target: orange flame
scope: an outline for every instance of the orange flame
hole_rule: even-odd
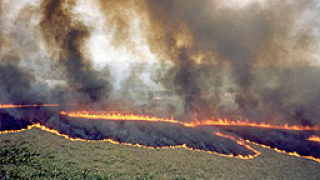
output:
[[[222,154],[213,151],[209,151],[201,150],[189,147],[185,144],[181,145],[169,146],[156,147],[150,146],[146,146],[138,144],[124,143],[116,141],[112,139],[96,140],[87,140],[79,138],[74,138],[64,134],[62,134],[56,130],[52,129],[49,128],[43,125],[38,124],[34,124],[34,125],[29,126],[25,129],[18,130],[0,131],[0,135],[1,134],[18,133],[26,130],[30,130],[34,128],[38,128],[42,130],[56,135],[64,138],[71,141],[93,142],[108,142],[114,144],[119,144],[143,148],[154,150],[155,149],[174,149],[183,148],[189,150],[200,152],[222,156],[226,157],[244,159],[252,159],[261,154],[257,150],[258,153],[254,155],[242,156],[244,155],[238,155],[228,154],[230,155]]]
[[[261,128],[272,129],[289,130],[302,131],[309,130],[307,131],[314,130],[320,130],[320,126],[312,126],[314,127],[308,126],[303,126],[299,125],[289,126],[288,124],[282,125],[284,126],[277,125],[273,125],[264,123],[260,123],[250,122],[248,120],[244,121],[238,121],[224,120],[220,119],[218,120],[197,120],[190,122],[190,126],[201,126],[205,125],[222,126],[245,126]]]
[[[91,112],[87,111],[71,112],[66,112],[62,111],[61,114],[74,118],[94,119],[109,120],[135,121],[158,122],[163,122],[182,125],[186,127],[193,127],[206,125],[221,126],[242,126],[262,128],[271,129],[290,130],[301,131],[320,130],[320,126],[304,126],[296,125],[292,126],[286,125],[282,126],[278,125],[272,125],[264,123],[260,123],[250,122],[248,120],[244,121],[239,121],[221,120],[223,119],[215,120],[196,120],[189,122],[184,122],[172,119],[159,118],[154,116],[144,116],[129,114],[131,115],[111,114],[104,112]],[[238,144],[243,145],[247,148],[255,152],[255,155],[250,155],[247,157],[241,156],[237,158],[246,159],[251,159],[261,154],[259,152],[243,142],[251,143],[265,148],[274,150],[276,152],[298,157],[314,160],[320,163],[320,160],[312,156],[302,156],[295,152],[289,152],[261,144],[256,143],[251,141],[242,139],[236,140],[236,138],[232,136],[226,135],[219,133],[214,134],[222,137],[231,139],[237,142]],[[223,156],[236,157],[233,155],[225,155]]]
[[[131,115],[114,114],[110,114],[106,112],[91,111],[87,111],[69,112],[61,111],[60,114],[68,116],[72,118],[96,119],[107,120],[137,121],[154,122],[162,122],[182,125],[186,127],[193,127],[206,125],[221,126],[248,126],[252,127],[273,129],[292,130],[300,131],[307,130],[320,130],[320,126],[301,126],[297,125],[293,126],[286,125],[282,126],[276,125],[272,125],[264,123],[256,123],[247,121],[239,121],[221,120],[223,119],[215,120],[196,120],[189,122],[184,122],[176,120],[172,117],[170,119],[164,118],[160,118],[153,116],[144,116],[129,114]],[[186,144],[173,146],[159,147],[153,147],[136,144],[124,143],[118,142],[111,139],[99,140],[88,140],[77,138],[73,138],[67,135],[60,133],[56,130],[51,129],[39,124],[35,124],[27,127],[26,129],[18,130],[0,131],[0,134],[15,133],[21,132],[27,130],[29,130],[33,128],[37,128],[65,138],[71,141],[99,142],[109,142],[113,144],[120,144],[132,146],[141,147],[149,149],[171,149],[182,148],[190,150],[223,156],[228,157],[233,157],[241,159],[251,159],[262,154],[245,143],[250,143],[269,149],[276,151],[276,152],[298,157],[309,159],[316,161],[320,163],[320,159],[310,156],[302,156],[295,152],[289,152],[254,142],[249,140],[245,140],[228,135],[225,135],[221,133],[213,133],[216,135],[221,137],[228,138],[235,141],[240,145],[245,146],[246,148],[255,152],[255,155],[250,155],[246,156],[229,154],[230,155],[220,154],[216,152],[201,150],[188,147]],[[7,108],[33,107],[44,106],[60,106],[56,104],[46,104],[44,105],[0,105],[0,109]],[[312,136],[307,140],[320,142],[320,137]]]
[[[44,104],[40,105],[36,104],[32,105],[21,105],[5,104],[0,104],[0,109],[8,109],[17,108],[32,107],[56,107],[60,105],[57,104]]]
[[[254,152],[256,154],[252,155],[250,155],[249,154],[248,159],[251,159],[260,155],[261,153],[250,146],[246,144],[244,140],[239,138],[237,139],[236,137],[229,135],[222,134],[221,132],[215,132],[214,134],[221,137],[233,140],[234,141],[238,144],[245,147],[246,148]]]
[[[284,150],[281,150],[277,148],[273,148],[270,146],[265,145],[261,144],[248,140],[246,140],[247,143],[251,143],[255,145],[260,146],[264,148],[273,150],[279,153],[285,154],[287,155],[294,156],[298,157],[312,160],[316,161],[320,163],[320,159],[318,158],[316,158],[312,156],[303,156],[299,154],[296,152],[288,152]]]
[[[187,126],[188,123],[176,120],[175,121],[173,117],[169,118],[161,118],[154,116],[135,115],[133,114],[124,115],[117,113],[113,114],[107,113],[109,112],[95,111],[87,111],[69,112],[61,111],[60,114],[65,115],[72,118],[94,119],[105,120],[113,120],[132,121],[137,121],[156,122],[162,122],[174,124],[178,124]]]
[[[240,138],[238,138],[239,140],[235,137],[230,135],[225,135],[219,132],[214,133],[214,134],[219,136],[231,139],[237,142],[242,142],[240,143],[247,145],[243,142],[245,142],[260,146],[264,148],[273,150],[279,153],[280,153],[284,154],[298,157],[303,158],[310,159],[315,161],[320,162],[320,159],[318,159],[312,156],[302,156],[300,155],[296,152],[287,152],[284,150],[280,150],[277,148],[273,148],[269,146],[261,144],[259,144],[255,142],[248,140],[244,140]],[[248,144],[246,147],[251,150],[257,153],[258,152],[260,156],[260,152],[255,150],[251,147]],[[320,138],[318,139],[319,141],[320,139]]]
[[[314,135],[314,136],[309,137],[307,140],[311,141],[318,142],[320,143],[320,137]]]
[[[182,125],[186,127],[192,127],[209,125],[216,126],[247,126],[252,127],[272,129],[291,130],[299,131],[312,130],[320,130],[320,126],[302,126],[298,125],[290,126],[286,124],[282,126],[278,125],[272,125],[264,123],[260,123],[250,122],[248,120],[244,121],[239,121],[221,120],[223,119],[215,120],[196,120],[189,122],[184,122],[176,120],[172,117],[170,119],[166,118],[161,118],[153,116],[144,116],[131,114],[127,115],[117,114],[111,114],[107,112],[99,111],[88,111],[68,112],[62,111],[60,114],[68,116],[72,118],[96,119],[107,120],[113,120],[132,121],[136,121],[159,122],[163,122]]]

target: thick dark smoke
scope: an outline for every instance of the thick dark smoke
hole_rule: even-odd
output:
[[[2,55],[3,37],[2,38],[3,34],[2,36],[3,32],[2,31],[4,30],[0,29],[0,55]],[[0,0],[0,24],[4,23],[3,22],[2,17],[3,10],[2,5],[2,0]]]
[[[43,17],[40,23],[41,29],[49,49],[58,50],[58,58],[66,73],[68,83],[70,88],[81,94],[80,98],[83,98],[83,103],[101,102],[103,100],[108,98],[108,92],[110,91],[111,87],[110,83],[106,80],[106,77],[100,77],[101,75],[91,67],[90,61],[85,58],[84,44],[90,33],[90,29],[78,21],[72,18],[72,13],[67,9],[72,9],[72,4],[68,4],[63,0],[47,0],[42,3],[43,9]],[[85,102],[86,99],[90,100],[89,102]]]
[[[258,120],[275,119],[300,123],[301,118],[285,115],[297,113],[306,116],[319,113],[318,97],[319,93],[314,93],[314,99],[308,103],[317,105],[310,110],[304,102],[304,98],[311,96],[309,86],[315,82],[301,84],[300,79],[308,74],[309,79],[316,79],[320,74],[314,71],[310,74],[309,69],[314,59],[309,56],[319,45],[318,38],[312,31],[319,31],[319,23],[313,23],[303,24],[303,28],[297,27],[297,23],[307,10],[317,12],[319,8],[316,1],[282,2],[268,1],[264,4],[253,3],[241,8],[223,7],[223,1],[205,1],[200,3],[194,0],[168,1],[145,0],[156,32],[165,36],[162,40],[163,45],[155,43],[154,37],[150,36],[151,46],[156,51],[162,49],[167,52],[180,68],[174,77],[169,73],[167,78],[174,79],[178,94],[189,98],[184,98],[186,106],[185,111],[197,114],[198,110],[189,107],[201,107],[208,99],[200,98],[209,93],[205,86],[199,86],[203,84],[216,85],[215,79],[211,78],[212,72],[201,72],[200,64],[196,64],[196,56],[201,54],[203,58],[202,64],[217,64],[231,75],[230,79],[219,87],[221,89],[229,86],[229,92],[225,90],[215,96],[223,97],[227,93],[231,94],[237,108],[232,111],[230,107],[220,103],[210,103],[218,106],[216,114],[224,116],[235,116]],[[187,27],[192,41],[187,43],[182,56],[177,44],[182,27]],[[280,101],[291,107],[290,112],[283,110],[283,105]],[[307,119],[317,125],[319,116]],[[295,98],[298,94],[300,99],[293,102],[283,102],[291,98]],[[299,73],[293,77],[289,75],[284,78],[283,74],[284,70],[289,74]],[[205,79],[195,78],[196,74],[204,74]],[[318,87],[313,85],[312,90],[319,91]],[[287,92],[287,94],[276,95],[280,92]],[[271,86],[261,90],[261,86]],[[220,71],[212,74],[219,75]],[[272,111],[268,115],[271,105]],[[312,23],[318,20],[312,19]],[[284,88],[283,83],[288,84]]]
[[[313,124],[319,124],[320,111],[319,98],[320,87],[317,86],[320,73],[318,65],[319,29],[319,22],[317,18],[319,6],[316,0],[309,1],[305,0],[296,2],[266,0],[262,2],[250,2],[240,7],[233,7],[225,1],[205,1],[200,3],[196,0],[158,1],[154,0],[134,1],[123,0],[119,1],[95,1],[102,18],[112,24],[97,28],[98,22],[84,22],[74,10],[79,2],[62,0],[43,0],[39,7],[29,6],[24,7],[13,24],[8,20],[4,23],[5,12],[1,12],[2,26],[0,35],[1,61],[2,66],[12,66],[18,76],[23,75],[26,80],[21,82],[23,86],[30,84],[26,93],[23,89],[18,93],[16,88],[13,94],[30,94],[23,97],[33,102],[46,100],[77,104],[81,107],[108,105],[117,104],[117,108],[135,109],[136,112],[149,112],[144,109],[171,109],[162,113],[165,117],[173,114],[186,120],[195,118],[224,117],[234,119],[249,119],[253,121],[270,121],[270,123]],[[93,59],[88,49],[87,43],[97,29],[104,29],[106,34],[112,34],[111,47],[126,47],[131,51],[140,44],[135,42],[132,27],[137,22],[141,23],[137,25],[147,32],[141,32],[148,42],[151,51],[158,59],[160,64],[168,60],[172,62],[171,68],[157,68],[158,76],[151,72],[154,83],[162,83],[166,90],[175,92],[175,96],[160,95],[163,100],[158,103],[152,97],[145,101],[146,94],[156,98],[157,92],[141,81],[147,68],[142,67],[138,70],[130,70],[135,73],[121,84],[120,91],[111,89],[114,82],[110,81],[108,65],[98,71],[93,65]],[[6,99],[15,103],[17,98],[12,98],[8,83],[3,85]],[[44,43],[47,55],[37,57],[34,49],[40,49]],[[49,59],[43,63],[46,68],[38,64],[39,59]],[[134,19],[131,12],[137,12],[141,19]],[[109,95],[116,96],[117,102],[110,102]],[[147,92],[135,90],[146,86]],[[119,72],[112,80],[123,76]],[[120,63],[113,59],[111,65]],[[132,104],[133,108],[127,108],[127,104]],[[1,7],[9,5],[2,2]],[[33,94],[41,95],[40,99]],[[11,58],[19,59],[13,62]],[[165,99],[178,99],[170,101]],[[135,95],[129,94],[135,91]]]
[[[36,95],[31,89],[31,83],[34,78],[32,75],[27,72],[20,69],[14,64],[6,63],[2,62],[0,65],[0,93],[1,91],[0,97],[4,103],[28,104],[41,103],[40,97],[38,100],[34,98]],[[13,60],[13,57],[8,57],[5,59],[11,59],[7,61]]]
[[[55,108],[35,107],[37,108],[32,108],[12,109],[0,109],[0,131],[9,130],[19,130],[25,128],[29,125],[31,125],[37,123],[43,123],[43,124],[51,118],[57,115],[57,114],[59,110]]]
[[[185,106],[185,108],[184,108],[186,112],[201,112],[203,108],[199,107],[195,107],[195,105],[197,105],[202,106],[201,102],[196,103],[198,100],[201,101],[200,90],[199,86],[195,83],[196,81],[194,76],[195,74],[194,64],[192,61],[188,56],[186,49],[182,49],[179,58],[180,67],[175,77],[174,82],[175,87],[178,94],[184,96]]]

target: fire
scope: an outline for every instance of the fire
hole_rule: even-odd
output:
[[[260,155],[261,153],[258,151],[254,149],[250,146],[246,144],[244,140],[239,138],[238,140],[236,137],[230,135],[226,135],[219,132],[215,132],[214,134],[221,137],[233,140],[234,141],[238,144],[245,147],[246,148],[254,152],[256,154],[254,155],[250,155],[249,154],[248,159],[251,159]]]
[[[60,105],[57,104],[44,104],[40,105],[36,104],[32,105],[21,105],[5,104],[0,104],[0,109],[7,109],[18,108],[33,107],[56,107]]]
[[[174,119],[173,117],[169,118],[161,118],[153,116],[146,116],[130,114],[129,115],[115,114],[111,114],[107,112],[97,111],[88,111],[68,112],[62,111],[60,114],[68,116],[72,118],[96,119],[107,120],[113,120],[132,121],[136,121],[159,122],[163,122],[182,125],[186,127],[193,127],[209,125],[212,126],[245,126],[261,128],[273,129],[288,130],[302,131],[309,130],[307,131],[314,130],[320,130],[320,126],[304,126],[298,125],[290,126],[286,124],[282,126],[278,125],[273,125],[264,123],[260,123],[250,122],[248,120],[244,121],[240,121],[222,120],[223,119],[215,120],[196,120],[189,122],[184,122]]]
[[[250,143],[255,145],[260,146],[264,148],[273,150],[279,153],[280,153],[284,154],[298,157],[303,158],[310,159],[315,161],[320,162],[320,159],[316,158],[312,156],[302,156],[300,155],[296,152],[286,152],[285,150],[281,150],[277,148],[273,148],[269,146],[261,144],[259,144],[255,142],[248,140],[244,140],[240,138],[238,138],[238,141],[236,137],[229,135],[225,135],[219,132],[215,132],[214,134],[218,136],[227,138],[231,139],[235,141],[240,145],[244,145],[247,148],[253,151],[257,154],[259,155],[262,154],[258,151],[257,151],[250,146],[246,144],[245,143],[245,142]],[[313,136],[307,140],[316,139],[313,141],[317,141],[320,142],[320,139],[319,137]],[[317,139],[318,137],[319,139]]]
[[[312,130],[316,130],[316,131],[320,130],[320,126],[304,126],[298,125],[290,126],[287,124],[281,126],[279,125],[273,125],[265,123],[261,123],[249,122],[248,120],[244,121],[233,121],[225,119],[225,120],[220,119],[216,120],[212,119],[204,120],[196,120],[189,122],[184,122],[174,119],[173,117],[169,118],[161,118],[154,116],[137,115],[131,114],[125,115],[118,113],[112,113],[101,111],[81,111],[69,112],[61,111],[60,114],[68,116],[72,118],[96,119],[107,120],[137,121],[158,122],[162,122],[182,125],[186,127],[192,127],[209,125],[214,126],[245,126],[261,128],[274,129],[288,130],[303,131],[308,130],[308,131]],[[4,105],[0,105],[0,109],[20,108],[29,107],[55,107],[59,106],[59,104],[25,105],[2,104]]]
[[[320,144],[320,137],[314,135],[314,136],[309,137],[307,140],[312,141],[319,142]]]
[[[228,154],[230,155],[222,154],[212,151],[207,151],[193,148],[189,147],[185,144],[181,145],[169,146],[156,147],[150,146],[146,146],[138,144],[124,143],[116,141],[112,139],[96,140],[87,140],[79,138],[74,138],[64,134],[62,134],[58,131],[47,127],[38,123],[38,124],[31,125],[29,126],[25,129],[18,130],[0,131],[0,135],[1,134],[18,133],[26,130],[30,130],[34,128],[37,128],[50,133],[64,138],[71,141],[93,142],[108,142],[114,144],[120,144],[124,145],[137,147],[149,149],[153,150],[157,149],[174,149],[183,148],[189,150],[211,154],[227,157],[233,158],[246,159],[252,159],[256,157],[261,154],[257,151],[255,150],[253,151],[257,153],[254,155],[247,155],[249,156],[238,155]]]
[[[261,123],[249,122],[248,120],[244,121],[238,121],[224,120],[221,119],[217,120],[196,120],[189,123],[190,126],[201,126],[205,125],[220,126],[245,126],[270,129],[290,130],[300,131],[304,131],[308,130],[308,131],[312,130],[316,130],[316,131],[320,130],[320,126],[312,126],[314,127],[308,126],[304,126],[298,125],[290,126],[287,124],[281,126],[279,125],[273,125],[265,123]]]
[[[309,130],[320,130],[320,126],[301,126],[297,125],[293,126],[286,125],[282,126],[278,125],[272,125],[264,123],[258,123],[246,121],[239,121],[221,120],[223,119],[215,120],[196,120],[189,122],[185,122],[173,119],[173,117],[169,118],[161,118],[154,116],[135,115],[133,114],[124,115],[119,113],[114,113],[114,114],[102,111],[79,111],[71,112],[61,111],[60,114],[73,118],[108,120],[134,121],[155,122],[162,122],[182,125],[191,128],[199,126],[209,125],[216,126],[247,126],[252,127],[272,129],[291,130],[300,131]],[[216,135],[221,137],[230,139],[252,151],[256,154],[247,156],[230,154],[229,155],[221,154],[217,153],[217,152],[201,150],[188,147],[186,144],[173,146],[157,147],[146,146],[138,144],[122,143],[111,139],[97,140],[87,140],[79,138],[74,138],[64,134],[62,134],[56,130],[47,127],[39,124],[35,124],[30,126],[25,129],[17,130],[0,131],[0,134],[15,133],[21,132],[27,130],[34,128],[38,128],[42,130],[59,136],[71,141],[99,142],[109,142],[113,144],[120,144],[151,149],[171,149],[182,148],[190,150],[223,156],[228,157],[232,157],[242,159],[252,159],[260,155],[261,153],[250,146],[246,143],[249,143],[260,146],[264,148],[271,149],[277,152],[293,156],[309,159],[320,162],[320,159],[310,156],[302,156],[295,152],[287,152],[283,150],[254,142],[249,140],[245,140],[229,135],[225,135],[219,132],[213,133]],[[45,104],[43,105],[0,105],[0,109],[11,108],[34,107],[45,106],[49,107],[54,106],[60,106],[56,104]],[[320,137],[314,136],[306,139],[312,141],[320,142]]]
[[[0,131],[0,135],[3,134],[18,133],[23,131],[32,129],[34,126],[33,124],[32,126],[28,126],[26,129],[16,130],[12,130]]]
[[[69,112],[61,111],[60,113],[61,115],[65,115],[72,118],[94,119],[105,120],[113,120],[132,121],[137,121],[156,122],[162,122],[174,124],[186,125],[187,123],[176,120],[173,117],[169,118],[161,118],[154,116],[135,115],[133,114],[123,115],[118,113],[112,114],[107,112],[97,111],[85,111],[73,112]]]
[[[257,143],[253,141],[248,140],[244,140],[248,143],[250,143],[255,145],[260,146],[264,148],[273,150],[279,153],[285,154],[287,155],[294,156],[298,157],[312,160],[316,161],[320,163],[320,159],[316,158],[312,156],[303,156],[299,154],[296,152],[288,152],[284,150],[281,150],[277,148],[273,148],[273,147]]]

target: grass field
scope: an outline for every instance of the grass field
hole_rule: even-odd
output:
[[[38,129],[33,129],[18,133],[0,135],[0,179],[111,179],[207,179],[222,179],[226,180],[231,179],[278,179],[283,179],[294,180],[298,179],[307,180],[320,180],[320,163],[313,161],[277,153],[271,150],[252,145],[256,149],[263,153],[258,157],[252,160],[244,160],[213,155],[184,149],[152,150],[137,147],[121,145],[116,145],[106,142],[89,143],[87,142],[73,142],[60,137]]]

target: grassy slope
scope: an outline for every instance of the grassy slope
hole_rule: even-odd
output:
[[[252,160],[243,160],[230,158],[182,149],[160,150],[150,150],[141,148],[122,145],[115,145],[105,142],[96,143],[78,142],[72,142],[65,139],[37,129],[32,129],[21,133],[0,135],[0,179],[4,179],[4,175],[16,179],[49,179],[138,179],[247,179],[310,179],[320,179],[320,163],[308,160],[277,153],[273,151],[254,146],[258,150],[262,152],[262,155]]]

